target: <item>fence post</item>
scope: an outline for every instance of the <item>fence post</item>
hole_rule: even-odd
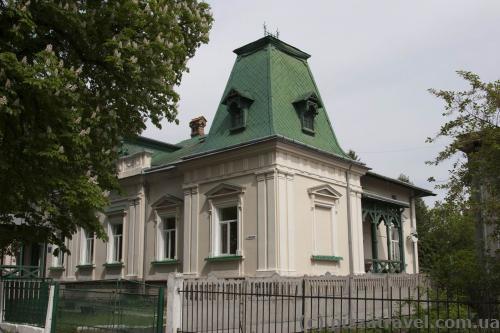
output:
[[[301,321],[302,328],[304,331],[305,333],[306,329],[305,310],[305,294],[306,290],[305,287],[306,281],[304,276],[302,279],[302,285],[301,306],[301,310],[302,314]]]
[[[181,298],[182,296],[179,291],[183,285],[183,280],[182,275],[173,273],[168,276],[167,285],[167,306],[166,311],[166,333],[177,333],[177,331],[181,329],[182,311],[183,311]]]
[[[48,303],[46,317],[44,333],[54,333],[56,326],[56,317],[58,304],[59,292],[59,284],[55,283],[50,286]]]
[[[4,304],[5,292],[4,286],[5,282],[5,281],[0,280],[0,323],[3,322],[5,302]]]

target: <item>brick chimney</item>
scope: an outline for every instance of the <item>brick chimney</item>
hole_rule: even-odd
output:
[[[191,137],[199,136],[203,136],[205,135],[204,131],[207,121],[204,116],[200,116],[200,117],[195,118],[190,121],[189,125],[191,129]]]

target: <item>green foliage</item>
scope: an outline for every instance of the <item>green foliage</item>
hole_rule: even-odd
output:
[[[475,214],[485,223],[496,224],[498,237],[498,213],[500,209],[500,174],[497,169],[500,162],[500,80],[488,83],[483,83],[476,74],[464,71],[458,71],[459,75],[467,81],[470,86],[469,90],[459,92],[430,89],[431,93],[445,102],[444,116],[449,118],[441,127],[436,137],[427,139],[430,143],[443,136],[452,138],[452,142],[432,161],[427,163],[435,165],[449,159],[455,158],[448,183],[436,186],[447,190],[446,201],[457,204],[459,209],[471,211]]]
[[[143,131],[147,118],[158,127],[161,120],[176,121],[178,96],[174,89],[180,82],[189,60],[200,45],[207,42],[212,20],[208,5],[194,0],[54,1],[28,1],[0,0],[0,187],[2,194],[0,205],[0,249],[5,249],[22,242],[48,242],[60,245],[65,250],[61,238],[70,237],[80,227],[93,231],[101,238],[106,237],[95,214],[106,205],[107,192],[117,189],[115,163],[117,156],[116,148],[122,137],[132,137]],[[15,223],[16,218],[24,219],[25,223]]]
[[[494,237],[498,237],[500,204],[500,175],[497,168],[500,162],[500,80],[489,83],[482,82],[478,76],[470,72],[459,71],[458,74],[466,80],[470,86],[469,90],[457,92],[430,89],[430,92],[445,102],[445,111],[442,115],[448,118],[436,137],[427,139],[430,143],[442,136],[450,137],[453,141],[428,164],[436,165],[448,159],[454,159],[448,182],[436,187],[448,190],[445,201],[436,205],[430,212],[429,219],[423,226],[419,225],[419,246],[425,255],[422,267],[438,285],[450,291],[460,290],[471,300],[495,300],[500,294],[500,263],[493,253],[488,253],[489,244],[495,243]],[[493,232],[485,239],[484,225],[491,225]],[[475,308],[480,315],[485,313],[485,309]]]

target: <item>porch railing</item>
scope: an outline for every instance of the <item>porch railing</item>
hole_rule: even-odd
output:
[[[400,273],[404,271],[404,265],[402,261],[396,260],[369,259],[365,260],[366,271],[372,273]]]
[[[16,279],[23,278],[30,279],[37,278],[41,277],[41,271],[39,266],[24,266],[16,265],[0,265],[0,279],[11,279],[15,278]]]

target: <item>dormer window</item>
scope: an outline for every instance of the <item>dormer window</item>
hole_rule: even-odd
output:
[[[228,129],[232,132],[240,131],[245,129],[246,125],[247,116],[248,110],[253,101],[253,100],[248,94],[240,92],[232,88],[223,100],[222,104],[226,105],[229,115],[230,120],[229,124],[230,128]]]
[[[231,118],[231,129],[233,130],[240,129],[245,127],[245,117],[244,110],[238,106],[236,102],[232,102],[229,107],[229,111]]]
[[[319,99],[315,93],[309,93],[295,101],[294,104],[299,114],[301,123],[302,131],[307,134],[311,135],[315,135],[315,118],[318,114],[318,110],[321,106]]]

